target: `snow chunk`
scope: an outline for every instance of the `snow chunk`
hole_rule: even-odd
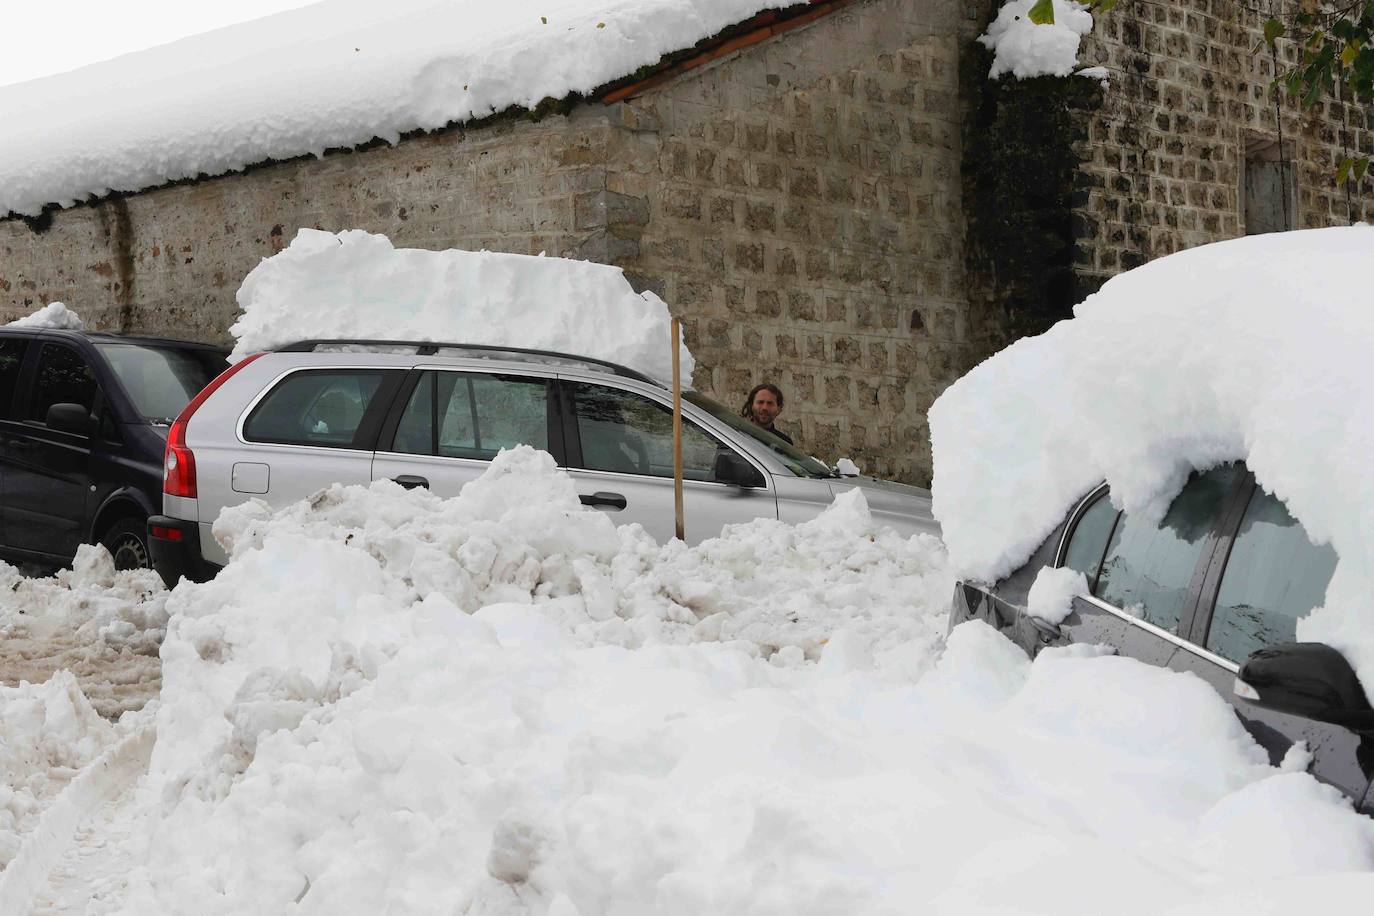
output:
[[[382,139],[395,144],[403,133],[481,118],[515,105],[533,109],[543,100],[588,92],[712,35],[767,8],[788,6],[792,0],[549,0],[539,3],[493,3],[488,0],[330,0],[204,34],[51,77],[0,88],[0,211],[36,215],[48,202],[63,205],[111,191],[135,191],[174,180],[223,174],[269,158],[281,160]]]
[[[671,381],[670,315],[666,304],[651,292],[635,293],[620,268],[571,259],[455,250],[396,249],[387,237],[356,230],[333,233],[301,228],[287,249],[263,261],[245,278],[236,296],[242,313],[230,330],[237,341],[231,359],[306,338],[361,338],[440,341],[553,350],[620,363],[663,381]],[[695,361],[684,344],[679,344],[683,385],[689,385]]]
[[[1374,530],[1374,477],[1367,469],[1374,448],[1374,368],[1365,355],[1374,344],[1374,314],[1364,307],[1366,278],[1374,274],[1374,227],[1362,225],[1254,236],[1203,246],[1165,257],[1113,278],[1075,309],[1075,316],[1036,338],[1019,340],[949,387],[929,411],[934,461],[933,507],[958,575],[988,581],[999,579],[1024,562],[1080,497],[1105,478],[1114,502],[1129,512],[1162,514],[1191,471],[1243,458],[1263,486],[1282,500],[1315,541],[1330,543],[1340,557],[1324,605],[1298,624],[1299,639],[1326,642],[1347,655],[1364,684],[1374,684]]]
[[[1075,596],[1091,594],[1085,576],[1076,570],[1066,567],[1060,568],[1044,567],[1040,571],[1029,592],[1027,610],[1028,615],[1059,625],[1072,611],[1072,600]]]
[[[101,718],[81,692],[73,675],[68,671],[58,671],[48,682],[0,688],[0,870],[8,863],[18,849],[23,838],[45,808],[82,766],[93,760],[116,736],[115,726]]]
[[[28,315],[7,323],[7,326],[67,330],[84,330],[84,323],[78,314],[59,301],[55,301]]]
[[[835,472],[843,476],[860,476],[862,473],[858,465],[846,456],[838,459],[835,465]]]
[[[1045,75],[1066,76],[1073,72],[1077,62],[1080,39],[1092,29],[1093,19],[1086,6],[1069,0],[1053,0],[1054,23],[1039,25],[1031,21],[1028,15],[1036,0],[1010,0],[1000,8],[996,17],[978,41],[994,52],[994,60],[989,75],[993,79],[1007,72],[1021,79]]]

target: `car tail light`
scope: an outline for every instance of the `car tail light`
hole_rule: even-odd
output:
[[[171,541],[182,541],[185,535],[181,529],[168,526],[150,525],[149,527],[150,535],[155,538]]]
[[[197,496],[196,466],[193,452],[186,444],[186,428],[193,414],[215,391],[237,372],[264,354],[258,353],[249,356],[227,368],[201,390],[184,408],[170,427],[164,457],[164,493],[171,496],[193,498]]]

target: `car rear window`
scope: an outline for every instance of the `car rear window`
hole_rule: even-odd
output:
[[[369,369],[322,369],[297,371],[282,379],[255,407],[244,425],[244,438],[254,442],[336,448],[358,447],[355,441],[368,410],[388,374],[398,374],[393,370]]]
[[[146,421],[157,424],[170,425],[190,400],[228,366],[224,353],[212,350],[128,343],[103,343],[96,345],[111,367],[139,413]]]

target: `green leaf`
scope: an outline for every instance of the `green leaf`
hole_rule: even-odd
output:
[[[1284,24],[1278,18],[1270,18],[1265,23],[1263,29],[1264,39],[1267,44],[1272,47],[1277,39],[1282,36],[1285,30]]]
[[[1360,51],[1359,43],[1352,41],[1347,43],[1340,56],[1342,64],[1348,66],[1352,64],[1358,56]]]
[[[1354,160],[1349,157],[1345,157],[1342,161],[1338,170],[1336,180],[1337,184],[1345,183],[1354,165]]]
[[[1354,179],[1357,183],[1362,180],[1370,164],[1369,158],[1363,158],[1356,162],[1353,171]]]
[[[1034,23],[1039,25],[1054,24],[1055,20],[1052,0],[1037,0],[1028,13],[1030,20]]]

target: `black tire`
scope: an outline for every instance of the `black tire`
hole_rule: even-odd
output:
[[[152,564],[148,543],[147,524],[146,519],[130,516],[118,519],[101,534],[99,541],[109,552],[114,560],[116,570],[122,570],[138,568],[150,568]]]

